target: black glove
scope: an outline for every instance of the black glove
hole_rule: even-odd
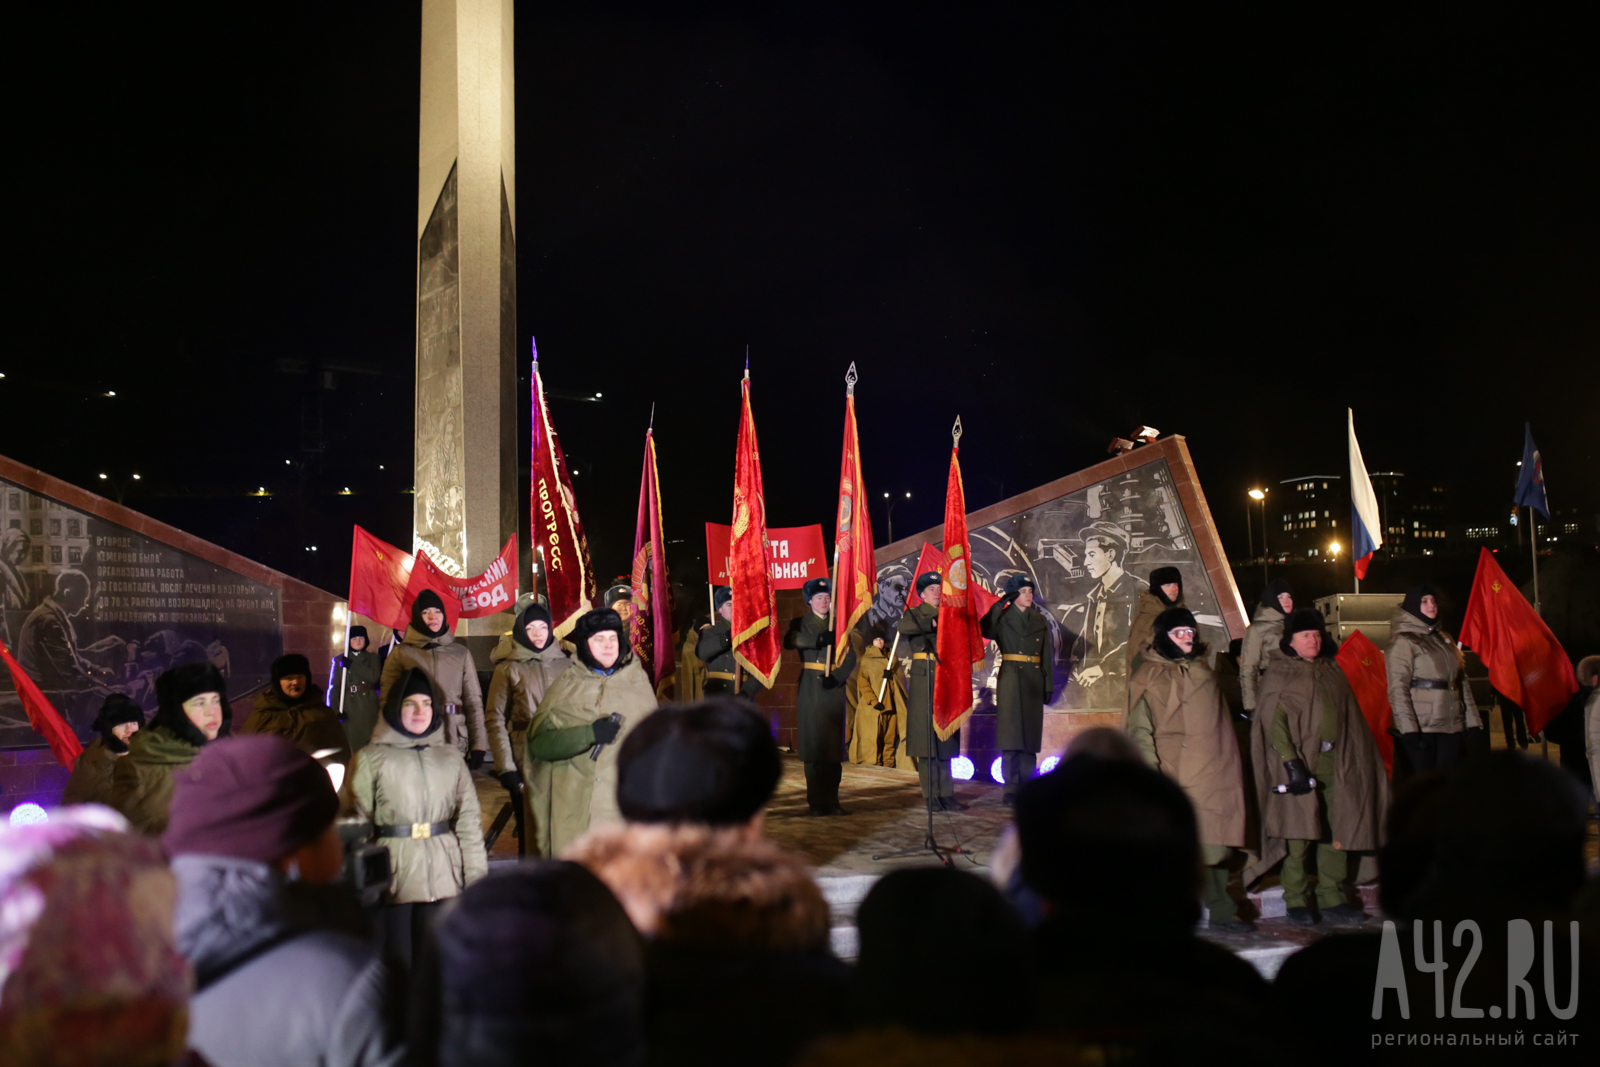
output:
[[[1420,771],[1432,770],[1436,761],[1435,754],[1436,742],[1433,737],[1419,731],[1396,734],[1396,740],[1403,750],[1413,770]]]
[[[469,752],[466,758],[467,767],[471,771],[478,771],[484,764],[488,755],[485,751],[478,750],[474,750]]]
[[[1296,758],[1284,762],[1284,767],[1289,777],[1287,788],[1289,793],[1296,796],[1301,796],[1311,793],[1313,789],[1312,780],[1308,770],[1303,760]]]
[[[1005,593],[1000,599],[1000,602],[1005,605],[1009,605],[1015,602],[1020,593],[1020,590]]]
[[[819,650],[825,650],[835,644],[836,634],[832,631],[824,631],[818,635],[816,648]]]
[[[880,702],[876,702],[872,705],[874,709],[882,713],[885,709],[884,705]]]
[[[518,796],[523,784],[522,774],[515,770],[510,770],[497,775],[498,779],[506,790],[514,797]]]
[[[613,721],[609,718],[604,718],[591,723],[595,744],[608,744],[616,738],[621,728],[619,723]]]

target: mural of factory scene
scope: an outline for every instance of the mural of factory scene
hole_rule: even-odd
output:
[[[265,685],[282,644],[279,591],[120,526],[0,478],[0,638],[84,741],[92,737],[89,725],[109,693],[122,692],[150,713],[156,708],[155,678],[168,668],[189,662],[210,661],[222,671],[234,698]],[[0,671],[0,748],[43,747],[44,739],[30,727],[9,675]]]
[[[1201,637],[1213,651],[1226,649],[1230,639],[1220,606],[1165,458],[1123,472],[1004,519],[970,529],[973,573],[985,587],[998,592],[1012,574],[1026,573],[1036,584],[1035,605],[1050,619],[1057,671],[1052,711],[1121,713],[1126,710],[1129,630],[1153,569],[1176,566],[1182,575],[1184,600],[1201,625]],[[878,567],[878,593],[866,623],[886,621],[892,626],[903,611],[918,553],[913,552]],[[992,643],[983,664],[973,672],[977,715],[992,709],[999,661]]]

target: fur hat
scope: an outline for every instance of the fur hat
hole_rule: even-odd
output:
[[[431,589],[425,589],[418,594],[412,605],[411,612],[411,625],[420,632],[436,637],[442,635],[449,628],[449,617],[442,599],[437,592]],[[443,625],[437,630],[429,628],[422,620],[422,612],[429,608],[434,608],[446,613],[446,619]]]
[[[229,856],[271,864],[315,840],[333,824],[340,804],[326,769],[281,736],[253,733],[207,747],[192,763],[174,774],[170,819],[162,840],[167,855],[199,854]]]
[[[383,717],[390,727],[405,736],[418,739],[427,737],[443,725],[440,707],[435,703],[433,707],[433,715],[428,727],[420,732],[413,732],[404,727],[401,720],[400,709],[406,697],[417,695],[427,695],[432,701],[436,698],[431,680],[424,669],[414,667],[407,670],[387,695],[383,712]]]
[[[1600,655],[1590,655],[1583,658],[1578,662],[1576,675],[1580,685],[1592,688],[1600,686]]]
[[[1280,578],[1274,580],[1266,586],[1261,595],[1259,602],[1261,606],[1268,607],[1283,612],[1278,599],[1279,595],[1288,594],[1293,598],[1293,591],[1287,579]]]
[[[744,701],[715,699],[683,707],[666,706],[639,722],[624,741],[618,757],[617,803],[625,819],[635,822],[691,822],[715,825],[747,823],[772,797],[781,773],[781,761],[767,721]]]
[[[284,678],[296,675],[303,675],[309,684],[311,674],[311,670],[308,659],[302,654],[290,653],[279,657],[272,662],[271,669],[271,683],[276,688]]]
[[[348,639],[352,640],[358,637],[371,641],[367,630],[364,625],[353,625],[349,628]]]
[[[724,604],[731,602],[732,597],[732,591],[731,586],[715,586],[713,593],[713,609],[719,611]]]
[[[935,571],[930,571],[922,574],[917,577],[914,588],[917,596],[921,596],[924,589],[930,585],[939,584],[941,580],[940,575]]]
[[[1292,638],[1296,633],[1313,630],[1321,634],[1323,639],[1319,655],[1328,656],[1333,654],[1332,643],[1328,640],[1323,617],[1320,611],[1312,608],[1302,608],[1294,611],[1286,619],[1280,643],[1280,650],[1288,655],[1296,655],[1292,647]]]
[[[184,702],[201,693],[217,692],[221,698],[223,712],[218,735],[219,739],[230,734],[232,714],[226,691],[226,683],[218,669],[209,662],[187,664],[170,669],[159,676],[156,682],[158,707],[150,722],[150,727],[163,726],[179,738],[198,747],[207,743],[204,733],[190,721],[182,706]]]
[[[107,749],[120,754],[129,750],[127,744],[113,735],[112,728],[125,723],[138,723],[142,727],[145,721],[143,709],[130,698],[121,693],[113,692],[107,696],[91,726],[93,730],[99,732]]]
[[[805,583],[802,590],[803,599],[808,603],[815,596],[825,593],[831,593],[831,584],[827,578],[813,578]]]
[[[886,622],[880,621],[869,626],[864,633],[864,637],[867,645],[871,646],[874,641],[879,639],[888,640],[888,630]]]
[[[1176,566],[1167,566],[1153,569],[1149,578],[1149,592],[1158,597],[1166,607],[1173,607],[1183,599],[1183,586],[1181,573]],[[1160,587],[1166,584],[1177,584],[1179,588],[1177,600],[1169,600]]]
[[[554,638],[554,629],[551,614],[543,605],[535,602],[525,606],[516,618],[511,634],[513,642],[531,651],[540,652],[549,647]],[[547,637],[543,646],[534,645],[527,635],[527,627],[535,621],[541,621],[551,627],[551,632]]]
[[[1424,624],[1431,627],[1437,627],[1439,623],[1438,617],[1430,618],[1423,614],[1421,607],[1421,599],[1426,596],[1436,596],[1435,589],[1431,583],[1424,582],[1407,591],[1401,605],[1403,609]]]
[[[589,639],[598,633],[608,630],[615,631],[619,640],[619,656],[610,670],[620,669],[630,661],[632,654],[625,627],[619,614],[611,608],[599,608],[586,613],[577,620],[568,638],[574,646],[578,657],[585,665],[596,671],[606,670],[593,657],[588,646]]]
[[[1027,574],[1019,572],[1010,576],[1004,584],[1004,594],[1009,595],[1018,594],[1022,588],[1036,589],[1035,581]]]
[[[1152,645],[1158,653],[1167,659],[1176,661],[1196,658],[1205,653],[1205,646],[1199,639],[1199,627],[1194,615],[1184,607],[1174,607],[1164,611],[1155,619]],[[1196,637],[1192,652],[1185,653],[1170,639],[1169,632],[1173,629],[1186,627],[1196,631]]]
[[[625,599],[632,601],[633,593],[631,586],[624,584],[617,584],[607,589],[602,598],[603,607],[612,609],[618,601]]]

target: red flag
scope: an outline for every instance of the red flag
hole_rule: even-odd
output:
[[[651,430],[647,430],[631,577],[634,610],[629,623],[629,640],[635,654],[655,684],[658,697],[672,684],[675,674],[675,662],[671,649],[671,598],[665,554],[656,451]],[[657,657],[658,647],[665,653]]]
[[[957,446],[953,446],[947,486],[943,553],[949,564],[942,570],[941,599],[938,614],[937,654],[943,670],[936,671],[933,716],[936,735],[943,741],[953,735],[974,707],[971,667],[982,658],[983,644],[977,610],[976,582],[972,579],[970,547],[965,519],[964,490],[960,471]]]
[[[404,630],[409,621],[410,598],[407,591],[414,560],[410,554],[373,536],[358,525],[354,526],[349,594],[349,610],[395,629]]]
[[[564,455],[548,417],[535,345],[532,375],[532,445],[531,527],[534,558],[542,559],[549,605],[557,636],[567,634],[578,617],[590,609],[596,597],[596,584],[584,530],[579,517]]]
[[[946,576],[949,565],[948,559],[943,552],[930,543],[925,543],[922,547],[913,576],[913,587],[907,591],[907,609],[920,605],[923,601],[914,590],[915,577],[931,571],[938,573],[942,579]],[[972,582],[970,592],[976,597],[976,615],[981,620],[1001,597],[985,588],[980,582]]]
[[[873,535],[866,492],[863,481],[853,394],[855,376],[853,363],[849,374],[839,488],[839,499],[834,540],[836,564],[834,571],[832,608],[836,621],[836,662],[841,662],[849,649],[849,632],[870,607],[876,588],[876,570]]]
[[[736,470],[730,551],[733,616],[731,623],[734,639],[736,660],[760,680],[763,686],[770,689],[777,675],[781,653],[774,591],[767,563],[768,544],[759,451],[750,400],[750,382],[747,368],[741,385],[742,403],[736,447]]]
[[[1538,734],[1579,689],[1569,657],[1551,631],[1499,566],[1487,548],[1480,550],[1479,562],[1461,632],[1461,642],[1476,651],[1489,672],[1491,685],[1523,709],[1530,734]]]
[[[453,629],[458,619],[486,617],[513,607],[516,597],[518,551],[514,534],[503,547],[501,552],[480,575],[468,578],[459,578],[448,574],[439,568],[425,552],[417,554],[406,592],[406,626],[409,622],[409,606],[424,589],[431,589],[438,593],[443,601],[448,627]]]
[[[819,524],[804,527],[782,528],[768,527],[767,559],[774,589],[801,589],[811,578],[828,577],[824,532]],[[728,585],[731,566],[730,549],[732,526],[706,522],[706,546],[712,585]]]
[[[83,747],[72,730],[44,695],[33,680],[17,662],[8,647],[0,642],[0,658],[10,670],[14,686],[34,730],[45,738],[59,765],[70,770],[83,751]]]
[[[1392,720],[1392,710],[1388,699],[1386,666],[1383,654],[1371,640],[1358,630],[1340,646],[1336,659],[1347,678],[1383,759],[1387,774],[1392,778],[1393,738],[1389,731]]]

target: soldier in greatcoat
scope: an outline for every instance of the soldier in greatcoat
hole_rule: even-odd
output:
[[[850,651],[829,670],[829,661],[836,634],[829,627],[831,588],[828,578],[810,579],[803,588],[809,611],[792,621],[784,638],[784,647],[800,652],[802,670],[797,693],[797,743],[805,773],[809,815],[849,815],[839,802],[839,787],[842,777],[846,701],[845,686],[855,665],[855,653]]]
[[[941,595],[941,579],[937,572],[929,571],[917,577],[914,589],[923,602],[906,611],[897,625],[903,647],[909,649],[912,661],[908,675],[910,689],[908,704],[906,753],[916,760],[923,796],[929,810],[966,810],[967,806],[955,798],[950,762],[960,751],[959,732],[954,732],[942,741],[937,735],[933,716],[936,670],[953,668],[938,664],[937,653],[938,607]],[[963,663],[953,667],[959,670],[970,669]]]
[[[1001,658],[996,695],[996,745],[1001,751],[1004,804],[1014,806],[1017,793],[1033,774],[1042,744],[1043,708],[1054,696],[1054,656],[1048,621],[1033,604],[1035,586],[1032,577],[1017,573],[1007,580],[1004,596],[992,606],[982,621],[982,635],[998,644]]]

